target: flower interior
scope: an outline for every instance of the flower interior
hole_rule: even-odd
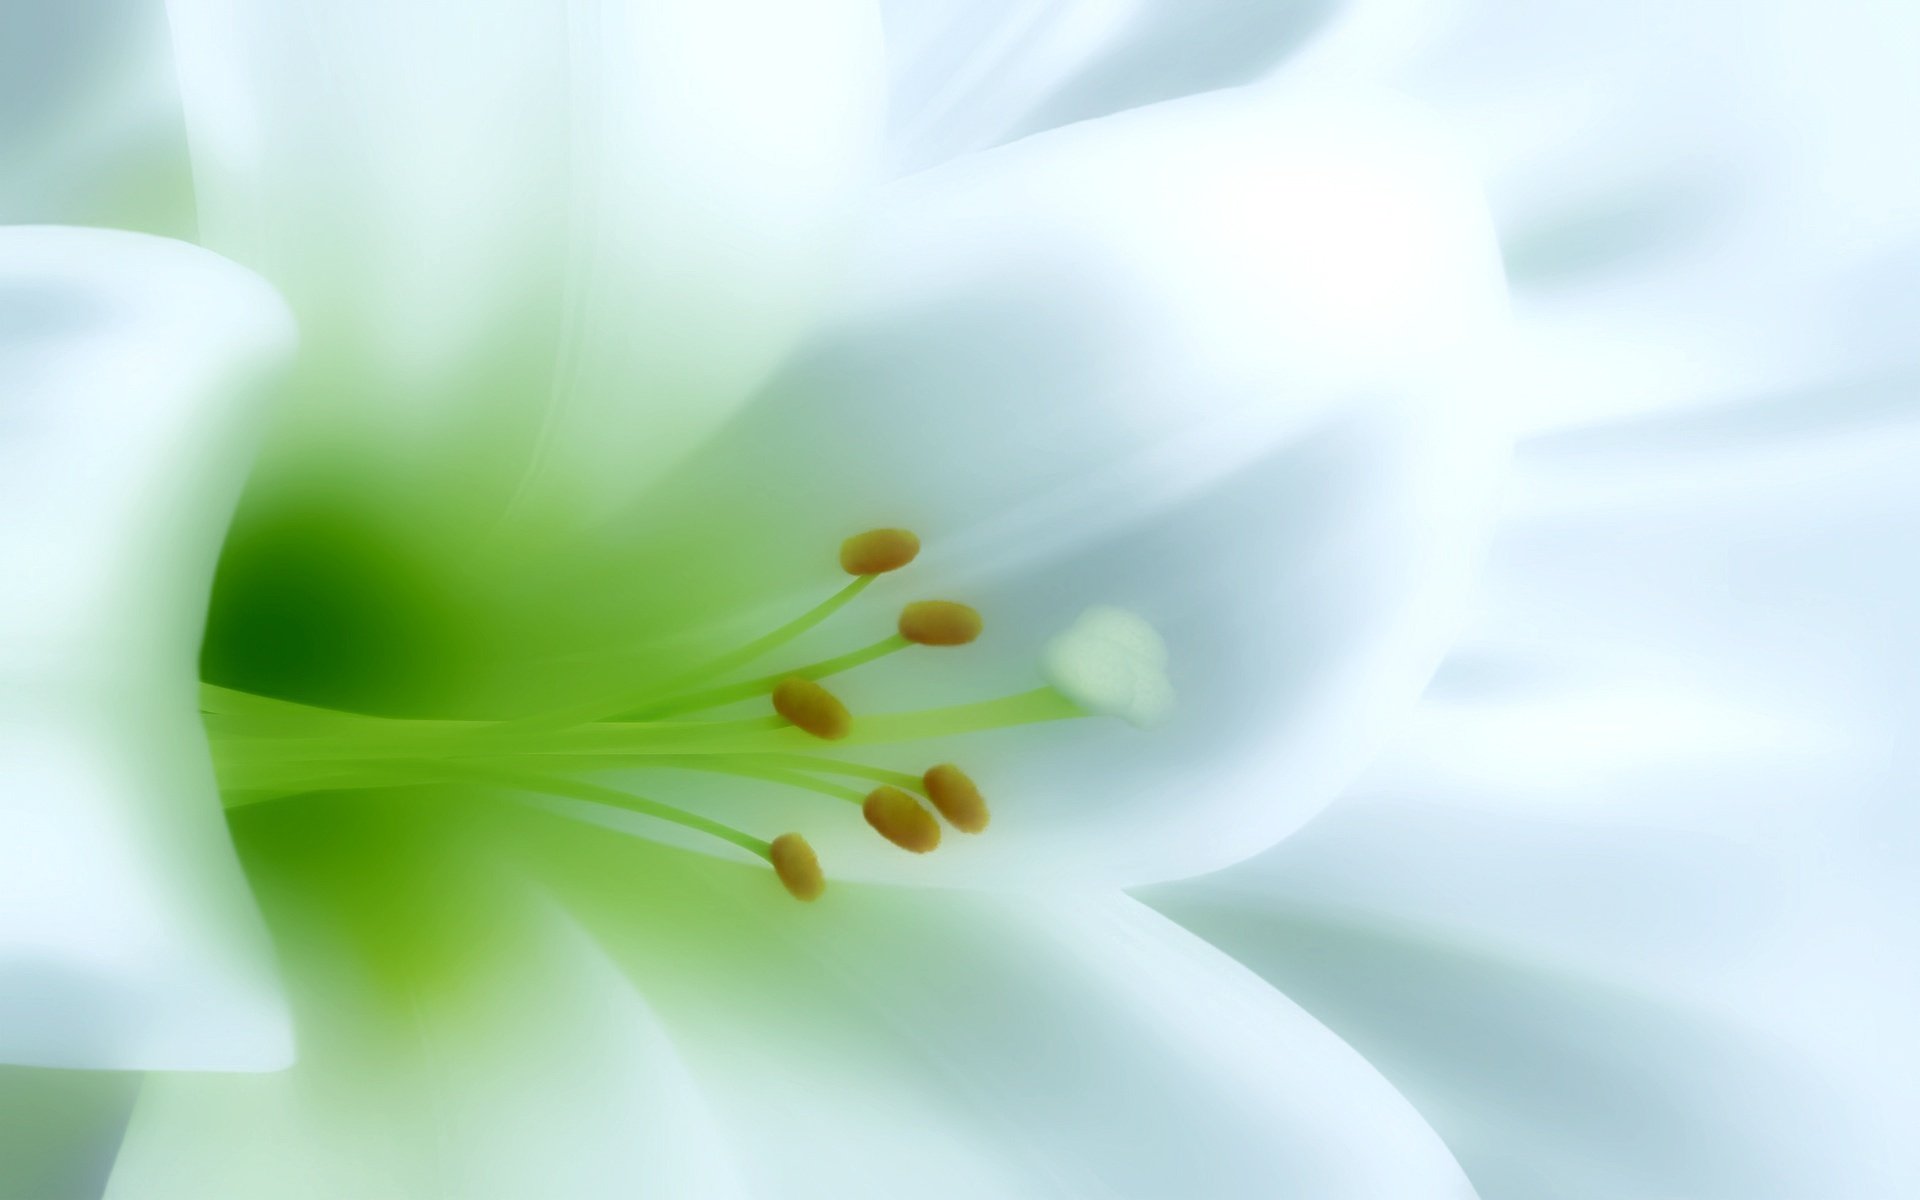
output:
[[[1164,650],[1144,621],[1115,609],[1094,609],[1048,646],[1041,666],[1048,683],[984,700],[906,711],[854,713],[833,690],[832,679],[889,656],[910,653],[935,659],[976,642],[985,627],[980,613],[965,604],[932,598],[905,604],[890,636],[814,661],[767,670],[792,643],[858,603],[877,577],[909,567],[920,554],[920,540],[908,530],[883,527],[848,538],[840,548],[839,567],[851,579],[815,605],[780,625],[660,678],[570,697],[557,708],[499,719],[376,715],[203,682],[201,704],[226,805],[231,809],[345,792],[446,785],[518,797],[539,796],[620,810],[747,853],[767,863],[791,896],[813,901],[826,886],[821,863],[801,832],[740,829],[704,812],[660,802],[628,784],[658,772],[699,772],[843,803],[894,846],[921,855],[941,845],[943,823],[965,834],[981,834],[989,824],[988,803],[962,765],[939,761],[918,774],[861,761],[859,748],[908,745],[954,735],[1098,715],[1118,715],[1144,723],[1165,708]]]

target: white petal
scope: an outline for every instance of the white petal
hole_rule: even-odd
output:
[[[265,814],[279,828],[247,832],[276,887],[270,912],[287,954],[303,1054],[297,1067],[275,1075],[154,1075],[145,1082],[106,1193],[111,1200],[407,1200],[422,1196],[515,1200],[538,1196],[602,1200],[646,1195],[729,1200],[742,1196],[697,1084],[634,989],[568,918],[509,873],[474,873],[426,850],[397,869],[354,835],[407,836],[398,828],[322,812]],[[466,831],[452,824],[439,829],[445,842],[458,843]]]
[[[878,15],[862,0],[795,6],[770,0],[679,0],[650,4],[345,0],[291,5],[260,0],[172,0],[172,13],[207,244],[259,270],[286,292],[327,372],[314,375],[285,447],[293,457],[324,442],[315,471],[338,476],[347,455],[353,488],[398,487],[424,509],[450,510],[488,531],[510,505],[515,516],[580,521],[614,512],[647,478],[715,427],[785,351],[807,314],[877,117]]]
[[[1902,1195],[1860,1186],[1859,1162],[1876,1147],[1831,1111],[1828,1083],[1781,1054],[1778,1047],[1713,1014],[1508,956],[1416,919],[1363,916],[1217,896],[1153,899],[1157,906],[1267,978],[1363,1053],[1407,1094],[1459,1158],[1481,1200],[1527,1200],[1544,1195],[1579,1200],[1671,1195],[1708,1200],[1794,1200],[1807,1195]],[[1532,843],[1500,841],[1509,855],[1537,852]]]
[[[0,1066],[0,1112],[7,1116],[0,1124],[0,1163],[4,1164],[4,1179],[13,1196],[24,1198],[98,1197],[104,1186],[107,1172],[122,1135],[141,1077],[134,1073]]]
[[[163,9],[139,0],[16,0],[8,6],[6,35],[0,38],[0,223],[15,224],[53,223],[112,227],[185,237],[194,232],[192,185]]]
[[[254,1069],[280,1065],[291,1050],[256,913],[229,843],[198,717],[196,656],[210,578],[233,502],[250,460],[263,373],[291,349],[291,328],[280,300],[255,278],[200,249],[132,234],[57,228],[0,229],[0,560],[8,564],[0,599],[0,998],[0,1061],[63,1066]]]
[[[1428,23],[1419,2],[1372,0],[1365,4],[1247,3],[1236,0],[1062,0],[1042,6],[1013,0],[890,0],[884,5],[891,81],[891,160],[897,169],[919,169],[1018,137],[1134,107],[1254,81],[1274,71],[1313,69],[1334,50],[1351,81],[1355,68],[1381,60],[1378,42],[1403,43]],[[1293,61],[1304,49],[1312,57],[1306,65]]]
[[[1496,551],[1484,625],[1438,681],[1418,720],[1361,789],[1274,853],[1214,878],[1157,890],[1152,901],[1242,957],[1375,1057],[1450,1139],[1488,1200],[1555,1194],[1756,1197],[1906,1195],[1920,1176],[1903,1134],[1920,1110],[1911,997],[1920,977],[1912,952],[1915,757],[1910,732],[1919,648],[1912,619],[1920,431],[1909,406],[1875,409],[1829,397],[1797,407],[1758,405],[1563,435],[1534,447],[1512,527]]]
[[[1920,173],[1911,156],[1886,152],[1905,137],[1920,91],[1911,63],[1920,50],[1920,14],[1906,4],[1763,0],[1750,7],[1747,33],[1730,38],[1721,5],[1630,0],[1615,4],[1548,3],[1512,11],[1493,4],[1462,5],[1469,19],[1422,58],[1412,86],[1438,107],[1484,164],[1515,282],[1516,314],[1529,335],[1525,387],[1517,392],[1529,420],[1544,428],[1754,395],[1787,393],[1842,377],[1870,382],[1906,358],[1920,297],[1913,285],[1920,248]]]
[[[925,539],[923,556],[862,602],[944,595],[979,606],[988,632],[966,651],[916,651],[847,678],[844,693],[856,713],[978,698],[1034,686],[1044,643],[1089,605],[1115,604],[1141,614],[1167,637],[1176,706],[1160,730],[1062,728],[917,751],[980,767],[997,800],[994,833],[910,863],[856,826],[803,829],[842,874],[961,883],[1019,878],[1134,883],[1216,867],[1264,847],[1311,816],[1348,780],[1425,681],[1450,637],[1504,449],[1486,358],[1500,331],[1500,276],[1478,195],[1419,121],[1375,98],[1239,93],[1137,111],[1027,140],[914,178],[874,224],[871,280],[840,329],[771,388],[760,405],[656,501],[663,514],[712,513],[708,546],[758,545],[756,559],[727,578],[764,580],[764,595],[822,575],[836,539],[865,526],[907,524]],[[694,596],[703,566],[684,553],[672,568]]]
[[[763,870],[736,867],[579,827],[530,828],[523,845],[550,860],[555,887],[640,986],[705,1089],[735,1151],[750,1194],[795,1197],[910,1195],[925,1197],[1099,1195],[1122,1197],[1300,1195],[1324,1199],[1470,1197],[1456,1165],[1409,1108],[1364,1061],[1275,991],[1171,924],[1124,898],[991,897],[967,893],[912,893],[831,883],[824,898],[805,906],[792,902]]]

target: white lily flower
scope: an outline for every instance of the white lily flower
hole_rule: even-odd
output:
[[[907,160],[938,165],[876,187],[886,43],[871,6],[738,0],[576,5],[177,0],[170,6],[206,244],[261,274],[290,301],[303,343],[213,587],[201,696],[239,853],[279,952],[301,1058],[266,1075],[275,1009],[201,960],[246,964],[253,908],[234,886],[220,912],[169,918],[142,966],[207,988],[202,1018],[245,1000],[257,1020],[195,1058],[190,1021],[165,1060],[121,1053],[81,1005],[27,1012],[9,1033],[21,1062],[189,1069],[144,1083],[106,1192],[112,1197],[781,1195],[1268,1194],[1458,1197],[1468,1186],[1442,1142],[1365,1060],[1232,960],[1112,889],[1231,864],[1293,832],[1350,779],[1426,680],[1450,636],[1504,445],[1484,356],[1501,332],[1504,289],[1479,193],[1429,126],[1367,87],[1277,83],[1112,112],[1149,95],[1083,96]],[[210,547],[223,521],[149,481],[233,479],[243,415],[226,389],[198,396],[196,454],[134,421],[194,376],[176,371],[109,394],[29,327],[7,391],[28,421],[50,421],[75,393],[125,408],[73,432],[42,470],[72,480],[124,456],[132,502],[71,533],[36,506],[0,516],[20,543],[143,569],[117,596],[204,594],[209,566],[140,531],[173,519]],[[215,366],[250,347],[268,303],[203,305],[205,256],[103,233],[25,231],[22,255],[75,248],[56,285],[93,315],[159,296],[158,331],[193,328]],[[1079,719],[1110,695],[1040,681],[1044,646],[1088,605],[1117,605],[1163,637],[1177,701],[1154,731]],[[129,842],[155,855],[153,896],[202,895],[235,876],[211,783],[181,798],[196,857],[134,834],[145,815],[124,788],[84,811],[7,759],[7,789],[79,854]],[[156,722],[190,719],[192,625],[116,627],[82,603],[61,612],[120,689],[171,663]],[[73,978],[100,934],[25,920],[44,970]],[[72,895],[64,875],[9,902],[24,915]],[[939,833],[914,786],[963,834],[922,858]],[[153,329],[86,328],[135,354]],[[186,729],[167,747],[188,759],[206,744]]]

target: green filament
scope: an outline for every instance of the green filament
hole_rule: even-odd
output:
[[[796,677],[815,680],[838,674],[899,651],[914,643],[896,634],[854,651],[794,669],[767,675],[741,683],[675,697],[626,716],[630,720],[648,720],[684,714],[733,703],[769,693],[784,679]]]
[[[513,791],[524,791],[580,800],[633,812],[721,839],[763,859],[771,860],[771,843],[716,821],[630,792],[585,781],[496,767],[465,764],[436,764],[424,769],[425,774],[490,785]]]
[[[721,840],[771,862],[772,843],[693,812],[580,776],[597,772],[690,771],[794,789],[861,807],[875,783],[926,795],[921,775],[818,753],[824,743],[774,714],[712,720],[695,714],[766,696],[785,678],[824,679],[884,658],[915,644],[899,634],[805,665],[728,683],[724,678],[826,622],[870,586],[875,576],[866,574],[783,625],[666,680],[609,693],[567,708],[509,720],[441,720],[386,717],[303,704],[203,683],[200,704],[227,808],[238,808],[310,794],[404,788],[453,783],[581,801],[634,813]],[[842,746],[881,746],[1081,717],[1087,714],[1060,692],[1043,687],[993,699],[913,711],[856,715]]]

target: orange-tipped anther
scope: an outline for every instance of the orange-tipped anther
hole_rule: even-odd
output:
[[[954,646],[967,644],[978,638],[983,628],[982,618],[976,610],[966,605],[947,601],[918,601],[907,605],[902,611],[898,624],[899,635],[911,642],[932,646]]]
[[[836,740],[846,737],[851,727],[851,716],[845,706],[830,692],[813,681],[798,676],[781,681],[772,692],[772,704],[779,715],[812,736],[828,740]]]
[[[873,790],[863,803],[863,812],[868,823],[887,840],[904,849],[916,853],[926,853],[936,848],[940,841],[940,827],[933,817],[909,794],[897,788],[884,785]]]
[[[982,832],[989,823],[989,808],[971,778],[953,764],[941,764],[928,769],[922,777],[928,795],[935,808],[956,828],[970,834]]]
[[[809,902],[821,895],[825,887],[825,880],[816,855],[808,842],[798,834],[788,833],[775,838],[770,845],[769,857],[776,874],[785,888],[796,899]]]
[[[844,540],[840,552],[840,564],[848,574],[856,576],[876,575],[901,568],[913,561],[920,549],[919,539],[911,531],[895,528],[883,528],[868,531]]]

